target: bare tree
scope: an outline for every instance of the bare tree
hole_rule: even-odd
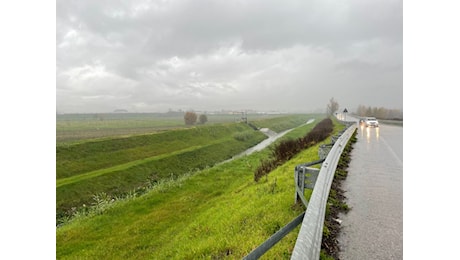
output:
[[[184,116],[184,120],[186,125],[192,125],[196,123],[197,119],[197,114],[195,112],[189,111],[187,112],[186,112]]]
[[[327,106],[327,111],[328,115],[332,115],[338,110],[339,106],[338,102],[334,100],[333,96],[329,101],[329,104]]]

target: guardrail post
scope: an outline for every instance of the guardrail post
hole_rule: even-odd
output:
[[[301,167],[301,172],[299,180],[300,180],[299,186],[302,196],[305,192],[305,167]]]
[[[309,167],[305,167],[305,173],[310,175],[307,175],[307,182],[303,185],[306,185],[303,187],[310,189],[314,189],[315,184],[318,177],[318,175],[320,171],[319,169]]]
[[[295,167],[294,172],[295,194],[295,199],[294,203],[302,202],[307,208],[308,204],[304,196],[305,188],[313,189],[319,174],[319,170],[315,168],[309,167],[314,165],[323,163],[325,159],[321,159],[308,163],[300,164]]]
[[[297,192],[297,190],[299,186],[299,175],[297,167],[298,169],[297,165],[294,169],[294,175],[295,191],[295,197],[294,204],[298,203],[299,201],[300,203],[300,199],[299,196]]]
[[[325,159],[329,153],[333,146],[332,144],[323,144],[319,146],[318,154],[320,159]]]
[[[339,136],[331,136],[331,144],[333,144],[337,141],[338,137]]]
[[[304,197],[299,194],[304,194],[305,186],[305,171],[304,167],[295,166],[295,186],[296,184],[295,191],[295,199],[294,203],[298,203],[301,202],[305,204],[306,207],[306,202]]]

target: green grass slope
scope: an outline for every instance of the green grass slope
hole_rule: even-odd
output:
[[[174,130],[152,134],[109,139],[85,142],[72,145],[61,145],[56,148],[56,177],[58,180],[64,178],[125,163],[158,155],[165,154],[210,142],[214,142],[230,136],[236,132],[240,132],[250,130],[245,124],[226,124],[222,125],[203,126],[187,129]]]
[[[112,196],[122,196],[127,193],[163,179],[172,176],[176,177],[195,169],[202,169],[227,159],[240,152],[252,146],[266,138],[262,133],[255,131],[243,124],[236,124],[229,126],[224,126],[199,129],[189,129],[190,133],[184,134],[182,133],[175,135],[178,141],[164,142],[159,141],[157,145],[162,153],[154,157],[147,153],[143,156],[151,157],[139,159],[145,150],[143,146],[139,146],[139,150],[134,152],[140,155],[134,161],[126,162],[126,159],[121,159],[116,156],[105,155],[110,163],[115,166],[100,169],[96,168],[92,171],[57,180],[56,199],[57,218],[67,215],[75,208],[91,203],[94,195],[104,192]],[[80,157],[86,159],[75,158],[79,163],[90,162],[96,157],[100,158],[103,151],[109,151],[116,146],[109,140],[97,145],[97,152]],[[175,151],[174,145],[180,142],[185,143],[186,149]],[[233,136],[242,132],[247,134],[245,140],[239,140]],[[119,147],[118,154],[123,154],[136,148],[129,148],[125,150]],[[86,143],[92,149],[93,143]],[[200,136],[199,131],[207,133]],[[104,167],[107,163],[101,159]],[[86,151],[91,149],[82,148],[78,148]],[[198,144],[193,136],[200,141]],[[117,143],[119,139],[112,140]],[[138,137],[133,137],[135,142]],[[128,137],[126,143],[130,143]],[[169,140],[167,137],[162,140]]]
[[[295,165],[319,159],[317,151],[320,143],[303,151],[256,183],[253,175],[261,160],[267,158],[270,153],[269,149],[223,164],[187,175],[172,181],[159,183],[149,192],[141,196],[109,203],[107,208],[88,217],[80,217],[56,230],[56,259],[216,259],[224,258],[233,259],[240,259],[303,211],[302,207],[294,204],[294,189],[293,170]],[[297,228],[265,254],[261,259],[289,259],[298,233]],[[282,138],[296,138],[311,130],[315,124],[299,127]]]

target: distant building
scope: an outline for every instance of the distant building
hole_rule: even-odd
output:
[[[117,113],[128,113],[128,110],[124,109],[116,109],[112,112]]]

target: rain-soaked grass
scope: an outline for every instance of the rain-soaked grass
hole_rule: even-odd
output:
[[[91,216],[78,218],[56,230],[56,259],[218,259],[222,258],[240,259],[301,213],[304,208],[294,205],[294,189],[293,170],[295,165],[318,159],[318,144],[299,154],[273,171],[257,183],[253,181],[253,173],[260,161],[270,155],[269,149],[179,178],[168,183],[164,182],[144,195],[114,202],[111,206]],[[288,259],[294,246],[298,231],[297,227],[261,258],[264,259]],[[314,127],[315,123],[301,127],[283,138],[293,138],[303,135]],[[306,198],[311,195],[307,191]]]

